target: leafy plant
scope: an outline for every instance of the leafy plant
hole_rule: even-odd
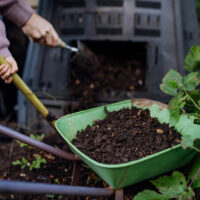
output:
[[[39,135],[35,135],[31,134],[30,136],[31,138],[36,140],[41,141],[43,140],[45,135],[43,134]]]
[[[41,164],[44,163],[42,164],[46,164],[46,159],[42,158],[40,155],[36,157],[36,160],[32,161],[32,162],[29,167],[29,170],[32,171],[34,169],[39,169]]]
[[[26,158],[23,157],[21,160],[17,160],[12,162],[12,165],[17,166],[15,165],[20,165],[21,167],[21,169],[23,169],[27,166],[29,166],[29,170],[32,171],[34,169],[39,169],[41,164],[43,163],[46,164],[46,159],[42,158],[40,155],[35,158],[37,159],[31,162],[33,163],[29,163]]]
[[[189,174],[187,180],[186,178],[182,173],[177,171],[173,172],[171,176],[163,176],[158,178],[158,179],[151,181],[150,182],[156,187],[159,192],[159,193],[152,190],[144,190],[144,191],[137,194],[134,198],[134,200],[169,200],[173,199],[182,200],[191,200],[196,199],[194,190],[197,188],[200,188],[200,155],[198,155],[194,161],[193,161],[189,170]]]
[[[51,194],[47,194],[46,197],[50,199],[53,199],[57,197],[59,200],[62,199],[63,199],[63,195],[59,195]]]
[[[51,194],[47,194],[46,197],[52,199],[54,199],[56,196],[57,195]]]
[[[55,183],[60,184],[61,184],[58,178],[57,177],[54,181]]]
[[[143,190],[145,191],[139,193],[135,196],[134,200],[168,200],[172,199],[183,200],[192,200],[195,194],[192,187],[187,185],[187,182],[185,176],[181,173],[177,171],[176,171],[170,176],[163,176],[158,178],[158,179],[151,181],[150,182],[158,189],[159,193],[156,192],[151,190]]]
[[[173,126],[174,125],[178,122],[180,117],[182,113],[187,113],[187,115],[191,117],[190,118],[194,120],[194,123],[199,124],[200,124],[200,93],[198,87],[200,84],[200,47],[194,46],[193,46],[187,56],[185,60],[185,63],[184,68],[190,72],[186,75],[185,76],[181,76],[178,72],[172,69],[170,69],[168,73],[164,77],[160,86],[161,90],[167,94],[172,95],[173,97],[168,104],[168,106],[170,110],[170,122]]]
[[[17,144],[18,142],[21,148],[28,146],[29,146],[29,145],[20,141],[16,140]],[[30,147],[32,148],[31,145]]]
[[[199,125],[200,123],[200,93],[199,89],[200,81],[200,47],[193,46],[186,57],[184,67],[189,73],[187,75],[183,76],[176,71],[172,69],[165,75],[160,86],[161,90],[167,94],[168,94],[174,97],[169,101],[168,106],[170,110],[170,123],[173,127],[177,124],[182,114],[187,114],[193,121],[195,123]],[[145,190],[139,193],[135,196],[134,200],[168,200],[172,199],[183,200],[192,200],[195,194],[193,189],[200,187],[200,157],[198,157],[193,164],[193,165],[187,181],[185,176],[181,173],[177,171],[173,172],[172,176],[162,176],[157,179],[150,182],[158,189],[159,193],[154,191],[149,190]],[[197,148],[193,146],[194,139],[199,138],[199,130],[195,137],[191,137],[189,134],[182,137],[182,141],[185,146],[189,146],[200,152]]]
[[[28,162],[26,159],[26,158],[23,157],[21,160],[17,160],[12,162],[12,165],[17,166],[15,165],[20,165],[21,167],[21,169],[23,169],[27,166]]]

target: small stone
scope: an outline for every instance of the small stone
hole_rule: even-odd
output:
[[[69,170],[66,168],[63,170],[66,172]]]
[[[164,132],[162,129],[157,129],[156,132],[160,134]]]
[[[96,86],[92,83],[92,85],[91,83],[89,87],[92,89]]]
[[[83,18],[81,17],[80,16],[78,20],[81,25],[83,22]]]
[[[135,71],[135,75],[139,77],[140,75],[141,77],[143,72],[142,69],[138,68],[137,68]]]
[[[76,79],[75,82],[76,85],[80,84],[80,80],[78,79]]]
[[[139,117],[140,115],[142,111],[143,110],[139,110],[137,114]]]
[[[20,173],[21,178],[22,177],[26,177],[26,174],[24,173]]]
[[[143,85],[143,81],[141,80],[139,80],[138,83],[139,85]]]
[[[131,91],[134,91],[135,89],[136,88],[132,85],[129,87]]]

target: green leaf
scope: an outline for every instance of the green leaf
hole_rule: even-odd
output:
[[[27,164],[28,160],[27,162],[26,158],[23,157],[22,159],[22,163],[25,164]]]
[[[55,183],[60,184],[61,184],[58,178],[57,177],[54,181]]]
[[[180,92],[169,101],[168,106],[169,109],[172,110],[176,108],[180,108],[184,107],[185,103],[183,99],[185,94],[182,90]]]
[[[184,134],[184,136],[183,134],[181,138],[182,142],[183,143],[181,143],[183,148],[185,149],[185,148],[193,146],[193,137],[192,136],[188,134]]]
[[[15,141],[20,144],[20,147],[24,148],[22,147],[29,146],[27,144],[17,140]]]
[[[188,75],[184,76],[182,80],[183,84],[183,88],[184,87],[186,91],[190,91],[195,90],[198,85],[199,85],[200,81],[198,78],[198,72],[194,72],[190,73]]]
[[[196,5],[199,10],[200,8],[200,1],[198,0],[196,0]]]
[[[184,175],[181,173],[177,171],[176,171],[170,176],[163,176],[158,178],[158,179],[151,181],[153,184],[159,191],[161,193],[167,197],[170,198],[176,198],[183,194],[186,190],[187,183]]]
[[[27,165],[28,162],[23,156],[22,161],[21,169],[24,169]]]
[[[173,80],[169,81],[169,83],[173,88],[177,89],[179,87],[178,83]]]
[[[27,165],[21,165],[21,169],[24,169],[26,166]]]
[[[189,119],[188,118],[188,123],[190,120],[191,124],[187,123],[187,121],[184,121],[183,118],[179,121],[182,123],[184,123],[184,126],[181,131],[182,131],[182,143],[183,147],[193,147],[194,140],[195,141],[200,139],[200,126],[195,124]]]
[[[36,157],[36,160],[32,161],[32,162],[29,167],[29,170],[32,171],[34,169],[39,169],[41,164],[44,163],[45,164],[46,163],[46,159],[42,158],[40,155]]]
[[[193,179],[194,181],[192,185],[193,188],[199,188],[200,186],[200,155],[198,155],[194,161],[193,161],[190,173],[189,174],[189,178],[192,182]]]
[[[21,165],[21,169],[24,169],[27,165],[28,161],[23,157],[20,162],[20,160],[19,160],[12,162],[12,165]]]
[[[136,195],[133,200],[168,200],[168,198],[162,195],[157,193],[154,191],[149,190],[145,190],[141,192]]]
[[[170,126],[174,126],[178,123],[180,118],[181,112],[179,108],[175,108],[171,110],[170,111],[170,118],[169,122]]]
[[[54,194],[47,194],[46,197],[52,199],[53,199],[57,196]]]
[[[22,164],[20,160],[15,160],[17,161],[13,161],[12,164],[12,165],[16,166],[17,165],[21,165]]]
[[[144,190],[144,191],[137,194],[133,200],[168,200],[172,199],[183,200],[192,199],[194,196],[195,195],[193,190],[192,188],[187,186],[187,182],[185,176],[181,173],[177,171],[176,171],[170,176],[163,176],[158,178],[158,179],[151,181],[150,182],[159,190],[160,194],[150,190]]]
[[[31,134],[30,137],[36,140],[41,141],[43,140],[45,135],[43,134],[39,135],[35,135]]]
[[[194,46],[190,49],[190,50],[188,54],[185,59],[184,68],[190,72],[194,72],[196,70],[200,69],[200,47]]]
[[[192,187],[187,187],[187,190],[181,195],[180,200],[187,200],[194,199],[192,198],[196,195],[195,194],[193,190]]]
[[[161,83],[160,88],[164,93],[174,96],[178,93],[177,92],[178,88],[182,86],[182,78],[180,74],[173,69],[170,69],[169,71],[162,80],[162,85]]]

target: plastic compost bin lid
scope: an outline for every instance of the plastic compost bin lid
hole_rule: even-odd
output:
[[[86,155],[73,145],[71,142],[76,136],[77,132],[84,129],[89,125],[92,125],[95,120],[100,120],[105,118],[106,116],[104,109],[105,106],[102,106],[67,115],[60,118],[56,121],[56,128],[65,141],[66,141],[73,152],[79,156],[81,160],[85,163],[101,177],[105,181],[111,186],[115,189],[119,189],[127,186],[153,177],[174,169],[178,168],[187,164],[193,159],[196,153],[195,151],[189,148],[183,149],[180,144],[170,148],[161,151],[152,155],[147,156],[143,158],[125,163],[119,164],[103,164],[94,160]],[[200,137],[200,126],[193,124],[192,120],[188,119],[186,115],[182,115],[180,119],[175,128],[178,131],[183,135],[191,134],[195,138],[198,134]],[[146,107],[142,106],[142,107],[135,103],[134,106],[140,107],[143,109],[149,109],[150,111],[151,117],[155,117],[162,123],[169,123],[169,111],[167,108],[161,110],[159,106],[155,104]],[[120,102],[111,104],[106,106],[108,111],[115,111],[119,110],[123,108],[130,108],[134,103],[130,100]]]

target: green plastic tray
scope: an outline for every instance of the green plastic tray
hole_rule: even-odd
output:
[[[120,164],[103,164],[96,161],[92,159],[86,155],[77,148],[71,143],[72,139],[76,137],[77,131],[85,129],[88,125],[92,125],[94,120],[104,119],[106,115],[104,110],[104,106],[103,106],[79,112],[64,116],[60,118],[56,121],[56,128],[65,141],[67,142],[72,151],[80,157],[83,162],[84,162],[92,169],[105,181],[111,186],[115,189],[119,189],[140,181],[148,179],[166,172],[185,165],[190,162],[193,158],[195,156],[196,152],[188,148],[184,150],[179,144],[175,146],[135,161],[131,161],[126,163]],[[162,123],[164,122],[169,123],[169,110],[167,109],[160,110],[160,106],[154,104],[151,106],[147,106],[150,111],[152,117],[156,117]],[[195,125],[188,119],[184,116],[180,121],[175,128],[182,134],[188,134],[188,130],[192,128],[196,129],[196,134],[200,134],[200,127]],[[114,111],[119,110],[123,108],[129,108],[133,105],[133,101],[129,100],[111,104],[106,106],[109,111]],[[136,107],[142,107],[137,104],[134,104]]]

